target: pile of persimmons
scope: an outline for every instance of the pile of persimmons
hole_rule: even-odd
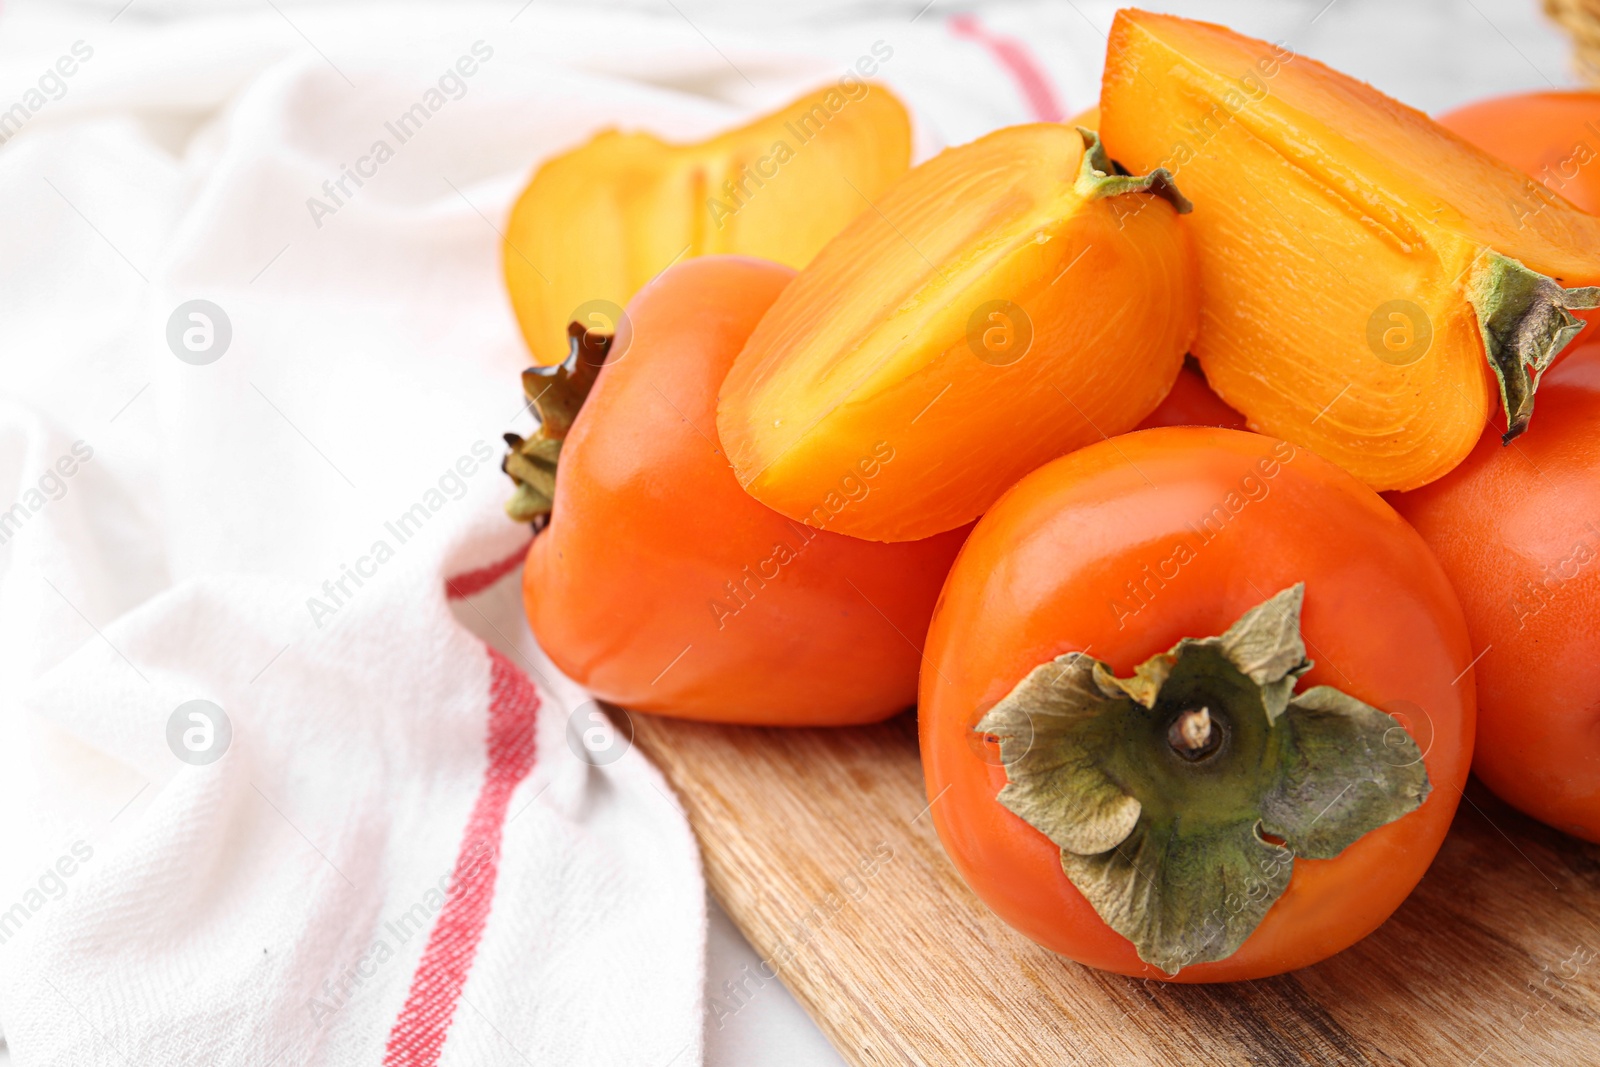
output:
[[[764,726],[839,726],[877,721],[916,704],[931,814],[952,861],[990,907],[1038,942],[1096,968],[1187,982],[1249,979],[1311,964],[1365,937],[1403,901],[1437,853],[1472,769],[1506,801],[1562,830],[1600,842],[1600,350],[1579,338],[1600,288],[1600,93],[1512,97],[1434,120],[1289,49],[1181,18],[1121,11],[1111,34],[1099,107],[1071,123],[1006,127],[910,168],[910,120],[888,89],[848,78],[746,127],[693,146],[611,131],[541,167],[514,209],[503,251],[510,296],[536,364],[522,379],[541,422],[532,438],[510,435],[511,516],[535,527],[523,585],[531,626],[552,661],[599,698],[637,712]]]

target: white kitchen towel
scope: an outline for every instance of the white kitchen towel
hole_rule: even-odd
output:
[[[665,783],[533,646],[521,617],[515,567],[529,534],[503,517],[500,432],[530,428],[517,380],[526,359],[499,280],[499,234],[513,198],[538,160],[612,124],[699,137],[838,76],[881,40],[894,52],[882,74],[917,102],[922,149],[1067,106],[1026,49],[975,20],[843,26],[794,38],[783,53],[720,33],[716,45],[686,22],[495,7],[318,9],[268,6],[165,25],[140,25],[138,9],[86,26],[29,10],[28,49],[0,34],[0,383],[0,826],[0,1017],[15,1067],[138,1064],[696,1064],[702,1059],[704,893],[693,838]]]

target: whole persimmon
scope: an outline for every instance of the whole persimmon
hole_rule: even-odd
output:
[[[1459,592],[1477,653],[1480,739],[1473,770],[1495,792],[1518,809],[1576,836],[1600,843],[1600,344],[1588,344],[1568,356],[1546,375],[1541,386],[1540,423],[1506,448],[1491,428],[1460,467],[1436,483],[1392,499],[1430,545]]]
[[[1003,919],[1043,945],[1090,966],[1130,975],[1189,982],[1248,980],[1310,965],[1358,941],[1385,920],[1417,884],[1445,837],[1469,772],[1474,714],[1470,643],[1455,592],[1422,540],[1377,494],[1336,466],[1286,442],[1234,429],[1167,427],[1127,434],[1059,458],[1018,482],[976,525],[949,577],[929,635],[919,694],[919,729],[930,811],[945,848],[968,883]]]
[[[1248,428],[1244,416],[1229,406],[1211,390],[1196,362],[1192,358],[1187,360],[1166,397],[1136,428],[1140,430],[1166,426],[1209,426],[1243,430]]]
[[[513,439],[507,470],[519,484],[513,514],[532,520],[548,507],[548,521],[530,547],[522,578],[526,612],[539,643],[558,667],[598,697],[637,710],[694,719],[774,725],[826,725],[868,722],[889,716],[913,703],[922,643],[941,585],[966,531],[891,546],[816,530],[772,512],[742,491],[718,442],[715,415],[717,387],[758,320],[795,275],[788,267],[746,257],[713,256],[688,260],[662,274],[634,297],[613,342],[574,328],[572,355],[552,374],[530,371],[523,380],[545,417],[540,436]],[[862,470],[862,485],[870,488],[873,472]]]

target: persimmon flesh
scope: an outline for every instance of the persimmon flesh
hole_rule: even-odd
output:
[[[945,152],[911,171],[833,240],[773,305],[740,354],[719,395],[718,430],[741,484],[762,503],[798,521],[863,538],[890,541],[918,539],[971,522],[1016,479],[1052,457],[1131,428],[1158,404],[1173,383],[1194,327],[1197,299],[1190,249],[1177,215],[1186,206],[1162,173],[1136,179],[1121,173],[1100,153],[1094,134],[1051,123],[1010,127]]]
[[[638,289],[671,264],[693,256],[721,253],[753,255],[797,268],[805,265],[829,239],[910,166],[910,121],[902,102],[881,85],[856,82],[816,91],[746,125],[701,142],[675,145],[647,133],[609,130],[540,167],[512,210],[501,252],[505,277],[516,318],[536,364],[557,365],[567,356],[567,324],[575,320],[597,333],[615,334],[621,309]]]
[[[1366,85],[1279,46],[1243,37],[1223,27],[1139,11],[1122,11],[1113,25],[1102,89],[1100,127],[1110,153],[1132,169],[1167,167],[1197,207],[1189,218],[1200,265],[1202,312],[1193,348],[1213,389],[1257,429],[1310,447],[1379,489],[1413,488],[1443,476],[1471,451],[1491,413],[1498,384],[1509,436],[1526,427],[1539,374],[1582,325],[1567,309],[1593,306],[1600,293],[1580,288],[1600,283],[1600,220],[1585,214],[1517,171]]]

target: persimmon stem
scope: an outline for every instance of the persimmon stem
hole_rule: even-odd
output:
[[[1241,946],[1288,887],[1297,859],[1330,859],[1362,836],[1419,808],[1431,791],[1422,752],[1388,714],[1326,685],[1295,691],[1299,678],[1312,668],[1299,627],[1305,587],[1298,584],[1255,606],[1219,637],[1184,638],[1122,677],[1084,653],[1070,652],[1037,666],[979,720],[976,729],[998,737],[1007,781],[996,801],[1058,845],[1063,872],[1107,924],[1131,942],[1142,959],[1170,975],[1189,965],[1227,958]],[[1398,761],[1389,745],[1396,740],[1404,752]]]
[[[1565,289],[1556,280],[1532,270],[1521,263],[1491,250],[1480,257],[1469,283],[1468,297],[1474,308],[1487,361],[1498,382],[1507,425],[1501,444],[1508,444],[1527,429],[1533,413],[1535,396],[1541,377],[1567,345],[1583,330],[1585,322],[1570,312],[1600,307],[1600,287]]]
[[[1168,743],[1185,758],[1198,758],[1212,743],[1214,729],[1209,707],[1202,707],[1185,711],[1174,720],[1168,732]]]
[[[592,388],[607,357],[613,337],[588,330],[576,321],[568,326],[569,352],[567,359],[554,367],[534,367],[523,372],[521,379],[525,395],[537,414],[540,426],[533,436],[525,439],[511,432],[504,435],[509,450],[500,467],[517,487],[504,509],[513,520],[533,524],[537,532],[552,511],[558,462],[562,444]]]
[[[1080,125],[1077,129],[1085,144],[1085,153],[1074,187],[1089,200],[1133,194],[1146,194],[1165,200],[1179,214],[1189,214],[1194,206],[1179,190],[1171,172],[1165,168],[1159,168],[1144,176],[1132,175],[1116,161],[1109,157],[1097,132]]]

